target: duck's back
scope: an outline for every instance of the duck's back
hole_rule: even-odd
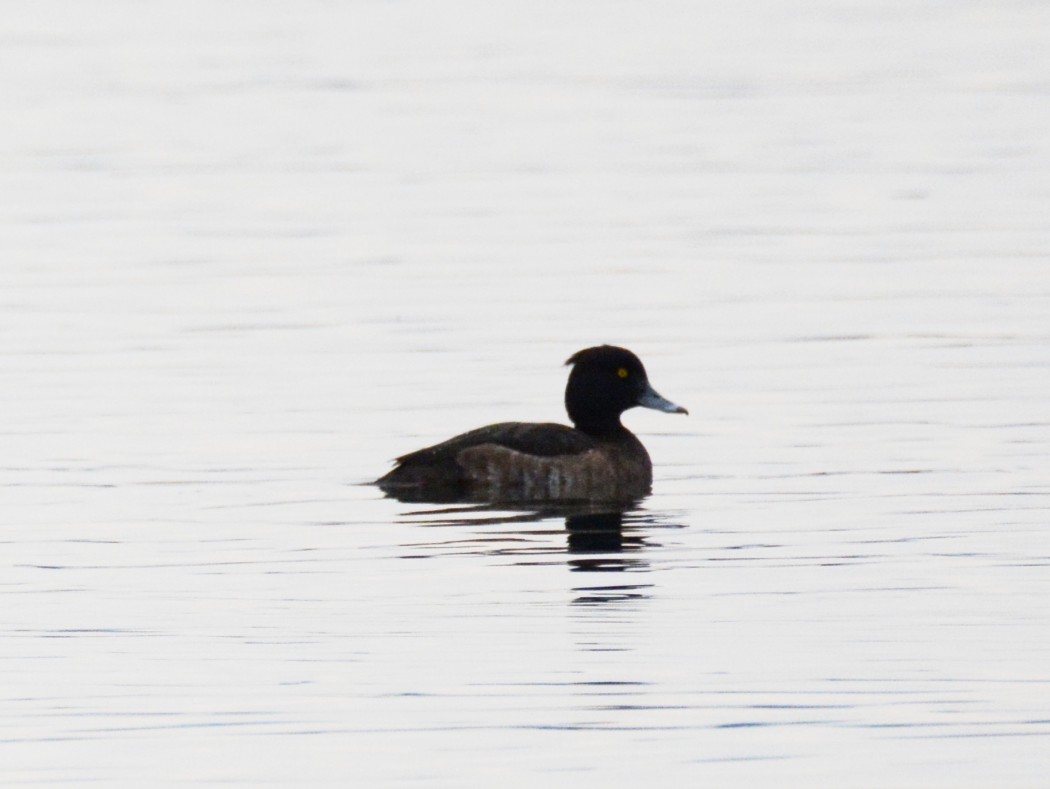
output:
[[[488,426],[462,434],[446,441],[399,457],[395,468],[378,481],[380,488],[399,497],[425,500],[471,498],[514,500],[605,499],[636,497],[647,493],[651,483],[651,464],[642,444],[630,432],[617,442],[601,441],[575,429],[560,424],[508,422]]]

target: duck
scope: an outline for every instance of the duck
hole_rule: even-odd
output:
[[[662,397],[651,385],[641,360],[632,352],[622,347],[602,345],[578,350],[564,363],[571,368],[563,398],[572,427],[555,423],[501,422],[463,433],[445,441],[395,458],[395,468],[374,482],[386,495],[405,501],[539,502],[602,501],[632,502],[651,493],[653,464],[642,442],[620,422],[623,412],[637,406],[669,413],[688,414],[688,410]]]

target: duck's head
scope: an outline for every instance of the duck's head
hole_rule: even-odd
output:
[[[572,366],[565,393],[565,403],[570,419],[579,430],[594,436],[611,435],[623,430],[619,417],[625,410],[639,406],[671,413],[689,413],[686,409],[667,400],[657,393],[649,383],[644,366],[635,354],[625,348],[603,345],[581,350],[572,355],[565,364]]]

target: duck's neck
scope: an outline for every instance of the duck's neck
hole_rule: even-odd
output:
[[[606,418],[595,418],[591,416],[572,420],[576,429],[598,440],[609,441],[622,440],[632,435],[621,423],[619,415]]]
[[[577,375],[579,368],[577,367],[570,376],[570,380],[565,393],[565,406],[569,417],[576,429],[596,439],[606,441],[622,439],[631,435],[621,424],[620,418],[627,406],[618,402],[616,397],[605,387],[596,386],[593,381],[585,377],[581,378]]]

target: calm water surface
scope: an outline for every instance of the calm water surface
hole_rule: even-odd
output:
[[[413,786],[688,784],[759,786],[1044,786],[1050,767],[1050,263],[1046,7],[862,3],[454,4],[32,3],[5,24],[1,163],[0,404],[3,576],[0,580],[0,782],[15,785],[335,784]],[[396,455],[490,421],[562,419],[563,359],[599,341],[628,345],[644,359],[655,387],[693,415],[627,414],[655,460],[654,494],[625,512],[532,511],[396,502],[369,485]]]

